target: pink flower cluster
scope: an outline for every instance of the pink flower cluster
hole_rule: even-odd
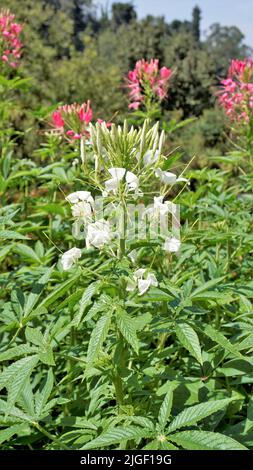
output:
[[[83,137],[89,138],[90,134],[88,129],[88,125],[89,125],[93,117],[93,112],[90,104],[90,100],[88,100],[87,103],[82,103],[81,105],[76,103],[69,105],[65,104],[52,113],[52,124],[55,129],[61,134],[65,134],[68,139],[73,140],[77,140]],[[101,124],[105,122],[101,119],[98,119],[97,123]],[[108,122],[110,123],[105,123],[107,127],[110,127],[112,123]]]
[[[219,102],[224,109],[227,116],[233,121],[243,123],[249,123],[253,115],[253,61],[250,59],[246,59],[242,60],[232,60],[231,64],[229,68],[228,77],[224,80],[221,81],[221,90],[219,94]]]
[[[11,14],[9,10],[0,10],[0,56],[2,61],[9,64],[13,68],[17,68],[21,54],[21,50],[23,46],[19,36],[23,28],[21,24],[15,22],[15,15]]]
[[[141,104],[145,102],[145,97],[148,95],[153,98],[157,98],[162,101],[167,95],[168,91],[169,81],[172,75],[172,70],[166,67],[159,68],[159,59],[152,59],[149,63],[143,59],[136,62],[134,70],[128,72],[127,85],[129,89],[129,98],[131,102],[128,107],[131,109],[138,109]]]

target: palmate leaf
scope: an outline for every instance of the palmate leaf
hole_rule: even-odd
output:
[[[189,407],[185,409],[176,416],[168,428],[169,433],[174,431],[183,427],[192,425],[200,421],[210,415],[226,407],[233,399],[229,398],[227,399],[219,400],[215,401],[211,401],[199,404]]]
[[[26,240],[29,238],[17,232],[9,230],[1,230],[0,233],[0,239],[8,239],[15,240],[19,239]]]
[[[193,431],[185,431],[173,434],[168,438],[185,449],[190,450],[247,450],[247,448],[232,438],[220,433],[205,431],[191,430]]]
[[[0,390],[5,387],[8,391],[8,396],[6,414],[8,414],[12,407],[15,403],[20,395],[25,386],[26,382],[37,363],[39,359],[38,355],[33,355],[21,359],[14,363],[4,370],[0,376]]]
[[[101,283],[100,281],[96,281],[92,283],[91,283],[84,291],[79,304],[79,308],[77,313],[74,317],[73,321],[72,322],[74,326],[78,327],[81,321],[86,308],[87,308],[90,303],[93,296],[99,289]]]
[[[44,288],[48,282],[50,278],[54,268],[49,268],[33,287],[32,292],[28,295],[24,308],[24,316],[28,316],[29,315],[39,299],[40,296]]]
[[[91,334],[90,341],[88,347],[87,358],[87,362],[90,364],[94,362],[98,357],[104,341],[106,339],[110,325],[111,321],[111,312],[108,312],[108,314],[104,314],[97,323],[93,330]]]
[[[1,444],[12,437],[13,435],[18,434],[24,430],[26,427],[27,429],[27,424],[22,423],[24,424],[19,424],[11,426],[3,430],[0,430],[0,444]]]
[[[201,298],[201,294],[214,286],[221,283],[220,282],[227,276],[224,276],[210,280],[203,284],[192,292],[190,295],[191,300],[192,299],[197,298],[195,297]]]
[[[139,441],[141,438],[145,438],[150,436],[151,431],[147,429],[136,427],[130,426],[124,427],[122,426],[109,430],[103,434],[91,441],[84,445],[80,450],[102,448],[104,447],[107,448],[107,446],[115,444],[120,444],[122,441],[131,440]]]
[[[40,330],[37,328],[33,328],[27,327],[25,333],[25,334],[27,341],[31,342],[39,347],[38,354],[40,361],[48,365],[55,365],[53,353],[51,345],[47,342]]]
[[[238,351],[237,347],[232,344],[223,334],[216,330],[210,325],[207,325],[204,330],[203,329],[205,335],[206,335],[211,339],[218,344],[223,348],[234,356],[241,359],[245,359],[245,357]]]
[[[168,441],[161,441],[158,439],[156,439],[151,441],[146,445],[144,446],[142,450],[178,450],[178,446],[177,448],[175,445]]]
[[[9,417],[10,415],[17,424],[25,422],[32,424],[34,421],[34,417],[26,413],[15,406],[12,406],[12,407],[9,413]],[[0,414],[5,415],[6,415],[7,406],[7,402],[3,400],[0,399]],[[4,418],[4,421],[6,421],[6,418]]]
[[[171,384],[169,389],[165,396],[165,397],[159,411],[158,418],[158,422],[163,429],[166,425],[169,417],[171,413],[173,398],[173,391],[176,387],[176,384]]]
[[[122,308],[118,307],[116,311],[116,319],[117,325],[120,331],[125,339],[134,350],[138,355],[139,346],[139,342],[136,333],[135,323],[134,322],[130,315]]]
[[[9,349],[0,353],[0,361],[7,361],[24,355],[31,354],[37,352],[38,348],[31,346],[27,344],[22,344]]]
[[[39,391],[38,390],[35,396],[35,412],[38,418],[39,418],[42,413],[45,406],[46,405],[52,391],[54,382],[54,378],[52,370],[50,369],[47,374],[46,380],[45,381]]]
[[[175,332],[177,336],[178,339],[184,348],[188,350],[193,357],[202,365],[203,365],[203,363],[200,346],[199,339],[196,333],[191,326],[186,323],[180,323],[182,322],[175,324]]]
[[[47,308],[48,306],[52,304],[66,293],[70,288],[78,279],[81,275],[81,270],[80,272],[61,284],[60,285],[60,286],[57,284],[58,287],[51,292],[39,305],[38,307],[43,307]]]

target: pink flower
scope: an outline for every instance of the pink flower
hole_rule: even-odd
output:
[[[129,109],[133,109],[136,110],[140,107],[141,103],[142,102],[133,102],[129,104],[128,107]]]
[[[128,71],[127,82],[127,86],[129,90],[129,99],[131,102],[128,107],[135,110],[139,108],[145,101],[146,95],[150,96],[151,94],[153,100],[158,100],[160,101],[166,98],[168,91],[169,81],[172,74],[172,70],[166,67],[162,67],[159,71],[159,59],[153,59],[149,62],[142,59],[136,62],[134,70]]]
[[[19,65],[18,60],[21,56],[21,50],[23,46],[22,42],[20,40],[19,36],[23,28],[23,26],[17,23],[13,22],[15,15],[11,14],[9,10],[1,10],[0,13],[0,56],[3,62],[7,63],[10,67],[15,68]]]
[[[253,101],[253,61],[250,59],[239,60],[233,59],[229,68],[228,77],[224,80],[221,81],[221,88],[219,94],[219,102],[230,120],[243,124],[248,124],[253,117],[252,105]]]
[[[66,104],[58,108],[52,115],[52,125],[56,128],[57,132],[65,136],[68,141],[78,140],[83,137],[85,138],[90,136],[89,131],[87,128],[91,120],[93,115],[89,100],[87,103],[82,103],[81,105],[74,103],[70,105]]]
[[[107,122],[100,118],[97,120],[97,123],[101,125],[101,124],[105,123],[106,127],[108,128],[112,126],[112,122]]]
[[[61,113],[59,111],[55,111],[54,113],[53,111],[52,117],[54,124],[56,128],[63,128],[65,123],[63,119],[62,118]]]
[[[90,107],[90,101],[88,100],[87,104],[85,103],[82,104],[79,112],[78,113],[79,118],[81,122],[86,122],[84,123],[89,124],[92,119],[93,115],[92,109]]]
[[[160,70],[160,75],[162,79],[166,79],[165,80],[170,78],[172,74],[172,70],[167,68],[168,67],[162,67]]]

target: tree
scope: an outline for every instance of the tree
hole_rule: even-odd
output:
[[[196,42],[199,42],[200,40],[200,26],[201,16],[201,12],[200,8],[196,5],[193,10],[192,15],[192,29],[193,37],[195,38]]]
[[[137,18],[137,15],[134,6],[130,3],[124,3],[116,2],[118,3],[113,3],[112,8],[112,22],[116,30],[119,27],[123,24],[129,24],[129,23]]]
[[[228,27],[226,26],[222,26],[218,23],[214,23],[214,24],[210,26],[205,43],[205,46],[208,52],[213,56],[216,66],[216,76],[222,76],[226,75],[228,66],[232,58],[243,58],[252,55],[253,50],[244,44],[244,36],[240,29],[235,26]]]
[[[168,39],[164,49],[165,60],[165,64],[175,70],[174,85],[171,86],[167,104],[167,109],[181,109],[183,117],[196,116],[201,115],[204,109],[212,107],[214,99],[213,94],[212,87],[215,83],[215,66],[211,56],[206,50],[196,45],[196,42],[191,33],[179,33]]]

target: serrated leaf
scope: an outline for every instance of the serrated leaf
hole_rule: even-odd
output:
[[[0,430],[0,444],[1,444],[12,437],[13,435],[17,434],[21,431],[23,431],[24,427],[28,426],[26,425],[22,424],[18,424],[9,427],[3,430]]]
[[[97,323],[93,330],[91,334],[87,355],[87,362],[90,364],[94,362],[98,357],[104,341],[106,339],[108,331],[110,326],[111,320],[111,316],[110,312],[107,314],[103,315]]]
[[[45,343],[43,335],[39,329],[37,328],[26,327],[25,334],[27,341],[38,346],[41,346]]]
[[[0,378],[0,390],[5,387],[8,391],[7,409],[6,411],[7,415],[15,403],[20,395],[25,386],[26,381],[29,377],[34,367],[35,367],[39,360],[38,355],[33,355],[21,359],[12,364],[1,373]]]
[[[139,302],[150,301],[150,302],[169,301],[173,299],[173,296],[167,293],[160,289],[155,287],[151,287],[145,294],[141,296],[136,299],[136,303],[139,299]]]
[[[159,411],[158,417],[158,421],[163,430],[166,425],[169,417],[171,413],[173,398],[173,392],[176,387],[176,385],[175,384],[171,384],[170,388],[166,394]]]
[[[23,345],[16,346],[5,351],[0,353],[0,361],[7,361],[23,355],[31,354],[37,352],[37,348],[34,347],[26,344],[21,344]]]
[[[93,296],[98,290],[101,284],[101,282],[99,281],[95,281],[88,286],[83,293],[82,297],[79,304],[79,308],[77,314],[76,313],[72,322],[74,326],[78,327],[81,321],[86,308],[87,308],[90,303]]]
[[[44,382],[40,388],[40,390],[36,392],[35,399],[35,412],[39,420],[41,414],[43,413],[43,410],[46,405],[52,390],[53,389],[54,379],[53,373],[51,369],[50,369],[47,374],[46,380]]]
[[[188,350],[193,357],[202,365],[203,365],[203,363],[199,339],[196,333],[191,326],[186,323],[177,323],[175,326],[175,331],[178,339],[184,348]]]
[[[24,422],[33,423],[34,421],[34,417],[28,415],[15,406],[13,406],[10,411],[9,414],[10,416],[14,417],[17,422]],[[7,402],[4,402],[6,401],[0,399],[0,411],[2,414],[6,414],[7,406]]]
[[[0,233],[0,239],[12,239],[14,240],[19,239],[26,240],[29,238],[17,232],[9,230],[1,230]]]
[[[87,450],[106,447],[110,445],[121,443],[122,441],[129,440],[133,440],[137,441],[143,438],[149,437],[150,433],[150,430],[145,429],[137,427],[130,426],[126,427],[120,427],[109,430],[95,439],[89,442],[79,450]]]
[[[135,324],[132,318],[128,315],[126,311],[121,308],[117,308],[116,313],[116,319],[117,325],[121,333],[125,339],[134,350],[138,355],[139,346],[139,342],[136,333]]]
[[[55,289],[39,304],[39,308],[43,307],[47,308],[48,306],[52,304],[67,292],[70,288],[77,280],[80,276],[82,272],[80,272],[74,276],[63,283]]]
[[[247,450],[247,448],[232,438],[227,436],[223,434],[207,431],[194,431],[185,431],[171,435],[169,439],[185,449],[190,450]]]
[[[38,281],[34,286],[31,293],[28,296],[25,304],[24,311],[24,315],[25,317],[29,315],[39,299],[43,290],[45,286],[48,282],[51,276],[52,272],[54,268],[53,267],[51,268],[46,270],[44,274]]]
[[[203,292],[213,287],[221,282],[227,276],[221,276],[221,277],[210,280],[203,284],[192,292],[190,295],[190,297],[191,299],[198,296]]]
[[[226,407],[232,400],[231,398],[227,399],[219,400],[215,401],[211,401],[199,404],[189,407],[185,409],[176,416],[168,428],[169,433],[183,427],[192,425],[200,421],[210,415]]]
[[[245,357],[238,351],[237,347],[232,344],[223,334],[216,330],[210,325],[207,325],[203,331],[210,339],[218,344],[223,348],[234,356],[242,359]]]

